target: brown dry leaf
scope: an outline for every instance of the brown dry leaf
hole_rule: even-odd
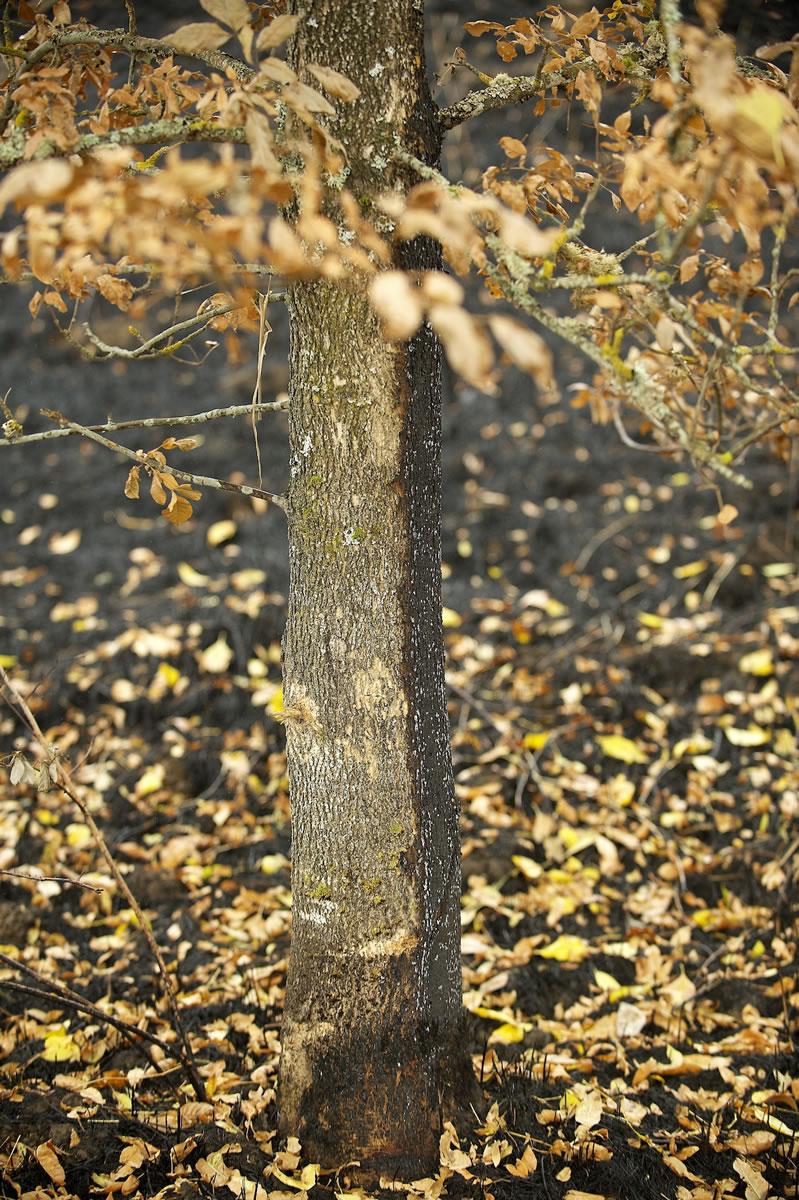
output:
[[[334,116],[335,110],[328,100],[318,91],[301,82],[297,81],[286,86],[281,93],[281,99],[301,116],[304,111]]]
[[[200,51],[216,49],[225,44],[231,37],[230,29],[226,29],[214,22],[191,22],[177,29],[169,38],[169,43],[179,51],[188,54]]]
[[[581,38],[586,37],[592,33],[596,28],[600,19],[600,14],[596,7],[592,7],[588,12],[584,13],[575,20],[570,31],[571,38]]]
[[[549,387],[552,382],[552,355],[542,337],[513,318],[497,314],[488,318],[489,328],[501,347],[516,366],[532,376],[541,387]]]
[[[9,172],[0,184],[0,214],[10,202],[31,204],[49,204],[57,202],[70,187],[75,178],[75,167],[70,163],[58,158],[51,158],[42,162],[22,164]]]
[[[187,499],[177,493],[173,493],[168,506],[162,510],[162,515],[173,524],[182,524],[189,520],[193,512],[192,506]]]
[[[314,63],[308,63],[307,68],[315,77],[321,85],[330,95],[347,102],[353,101],[359,97],[361,93],[359,88],[344,74],[332,68]]]
[[[260,61],[256,78],[260,83],[260,75],[278,83],[284,84],[296,81],[296,74],[290,66],[283,60],[273,56],[269,56]]]
[[[430,323],[440,338],[450,364],[465,380],[481,390],[489,390],[492,386],[490,375],[494,360],[491,344],[483,328],[474,317],[461,308],[451,305],[435,304],[430,307],[428,315]]]
[[[65,1182],[65,1172],[58,1158],[55,1146],[49,1140],[37,1146],[34,1152],[37,1160],[56,1186],[63,1186]]]
[[[421,281],[421,291],[426,301],[430,303],[461,304],[464,298],[464,289],[455,279],[441,271],[430,271],[423,274]]]
[[[499,234],[506,245],[527,258],[546,257],[551,251],[559,231],[555,229],[542,230],[531,220],[519,213],[504,209],[499,215]]]
[[[405,273],[398,271],[386,271],[377,275],[370,285],[369,294],[372,305],[380,318],[384,334],[389,340],[400,341],[411,337],[421,323],[424,313],[424,305],[420,291],[411,282]]]
[[[154,472],[151,480],[150,491],[151,496],[155,503],[162,505],[166,503],[166,492],[162,483],[160,473]]]
[[[237,31],[250,24],[250,10],[245,0],[200,0],[202,8],[218,21],[223,22],[234,30]]]
[[[260,31],[256,41],[256,47],[259,51],[272,49],[280,45],[294,34],[300,19],[298,15],[284,14],[279,14],[270,24]]]
[[[765,1200],[769,1191],[769,1183],[763,1176],[756,1166],[743,1157],[738,1157],[733,1164],[733,1168],[745,1184],[745,1194],[746,1200]]]
[[[253,166],[261,168],[271,174],[279,175],[281,171],[281,163],[274,150],[274,145],[270,123],[265,114],[255,107],[248,107],[245,116],[245,127],[251,154]]]
[[[527,149],[525,143],[515,138],[508,136],[504,136],[498,140],[507,157],[520,159],[526,157]]]

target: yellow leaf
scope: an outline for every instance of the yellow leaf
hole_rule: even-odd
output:
[[[164,767],[160,762],[146,769],[137,782],[135,789],[135,794],[139,797],[143,797],[156,791],[163,786],[164,778]]]
[[[64,1026],[59,1026],[58,1028],[45,1033],[44,1037],[45,1045],[40,1057],[49,1062],[80,1061],[80,1050],[70,1034],[66,1030]]]
[[[198,588],[206,586],[210,581],[210,577],[197,571],[187,562],[182,561],[177,564],[177,569],[180,580],[187,586]]]
[[[614,735],[598,736],[597,741],[603,753],[607,756],[629,763],[648,763],[648,757],[636,743],[621,735]]]
[[[577,1125],[587,1128],[591,1128],[600,1122],[603,1110],[603,1104],[601,1095],[598,1091],[594,1091],[580,1101],[573,1115]]]
[[[512,1024],[517,1026],[526,1032],[530,1031],[535,1027],[531,1024],[525,1022],[509,1021],[507,1010],[505,1011],[479,1006],[471,1010],[476,1016],[506,1024]]]
[[[725,727],[724,732],[728,740],[734,745],[744,747],[751,747],[766,744],[770,739],[770,731],[751,725],[747,728]]]
[[[582,962],[589,953],[589,949],[585,941],[577,936],[564,934],[559,936],[548,946],[541,950],[535,951],[538,956],[562,962]]]
[[[82,823],[72,823],[66,826],[66,837],[68,845],[78,847],[88,844],[92,841],[92,834],[87,824]]]
[[[536,751],[542,748],[546,743],[550,735],[544,730],[539,732],[532,732],[525,735],[523,739],[523,745],[528,749]]]
[[[656,614],[639,611],[637,617],[640,623],[651,628],[660,628],[663,623],[663,619]]]
[[[225,520],[221,520],[210,525],[207,531],[206,538],[207,544],[212,547],[218,546],[224,542],[229,540],[235,536],[237,532],[237,525],[235,521],[229,519]]]
[[[613,976],[606,972],[594,969],[594,980],[598,987],[603,991],[608,992],[612,992],[620,987],[619,983]]]
[[[675,568],[674,567],[673,574],[677,579],[691,578],[700,574],[709,566],[706,559],[691,562]]]
[[[534,860],[528,857],[520,855],[514,855],[511,860],[525,879],[530,880],[537,879],[542,873],[542,867]]]
[[[18,658],[14,655],[10,655],[0,654],[0,667],[7,669],[13,668],[17,664]]]
[[[215,642],[204,649],[199,657],[201,668],[212,673],[223,673],[228,670],[234,655],[233,649],[228,645],[225,634],[221,633]]]
[[[619,773],[609,781],[610,800],[620,807],[627,807],[631,802],[635,794],[635,784],[623,774]]]
[[[489,1039],[489,1043],[499,1042],[503,1044],[510,1044],[517,1043],[523,1040],[525,1029],[521,1026],[514,1023],[506,1022],[498,1027],[491,1035]]]
[[[319,1170],[319,1164],[309,1164],[301,1170],[300,1177],[285,1174],[274,1162],[271,1167],[271,1173],[288,1186],[300,1190],[308,1191],[315,1186]]]
[[[260,863],[260,871],[267,874],[273,874],[278,872],[289,865],[289,860],[281,853],[264,855]]]
[[[765,577],[772,578],[784,577],[792,573],[795,569],[795,564],[784,562],[777,562],[767,564],[762,567],[762,572]]]
[[[174,688],[180,677],[180,670],[173,665],[166,662],[161,662],[158,667],[158,673],[165,681],[169,688]]]
[[[282,713],[284,705],[283,704],[283,691],[282,686],[279,686],[274,693],[267,705],[267,709],[274,714]]]
[[[447,607],[442,607],[442,623],[444,628],[458,628],[461,624],[461,618],[455,610]]]
[[[766,646],[758,650],[751,652],[742,656],[738,664],[740,671],[759,676],[766,676],[774,673],[774,664],[771,649]]]

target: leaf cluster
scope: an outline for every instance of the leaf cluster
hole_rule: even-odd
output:
[[[0,241],[0,260],[7,279],[35,278],[43,285],[30,304],[62,312],[94,292],[138,318],[158,295],[206,282],[226,287],[245,315],[259,272],[294,280],[320,277],[368,291],[388,338],[403,342],[427,319],[439,335],[452,365],[471,385],[491,391],[503,360],[530,374],[539,388],[553,390],[552,338],[575,346],[594,368],[572,400],[624,430],[623,407],[636,409],[639,431],[655,450],[688,452],[700,468],[745,483],[740,467],[751,444],[768,437],[785,454],[799,417],[790,326],[798,276],[788,251],[796,220],[799,173],[799,59],[790,42],[761,49],[761,63],[737,60],[734,46],[711,27],[677,25],[647,2],[618,1],[575,17],[556,7],[512,22],[469,21],[468,34],[493,34],[501,60],[528,57],[533,70],[518,77],[475,70],[461,49],[445,73],[473,72],[481,86],[439,117],[442,130],[506,103],[530,103],[532,116],[579,104],[593,130],[594,151],[570,157],[529,137],[501,137],[502,158],[485,171],[478,190],[454,183],[398,145],[383,166],[384,190],[358,197],[344,187],[356,148],[340,141],[342,107],[359,104],[359,86],[328,64],[310,63],[299,73],[275,52],[296,30],[300,19],[233,0],[202,0],[210,19],[182,26],[167,43],[70,24],[66,5],[40,15],[7,47],[0,161],[10,168],[0,187],[0,210],[14,206],[21,218]],[[397,244],[422,234],[437,239],[453,272],[482,276],[490,313],[475,312],[459,283],[440,273],[413,274],[396,270]],[[623,207],[641,220],[641,237],[613,255],[596,242],[596,230]],[[204,157],[185,157],[179,147],[194,140],[210,144]],[[415,188],[397,188],[398,166],[420,177]],[[126,80],[118,77],[119,54],[131,60]],[[240,55],[220,49],[235,38]],[[787,73],[776,61],[792,52]]]

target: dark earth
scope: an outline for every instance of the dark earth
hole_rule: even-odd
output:
[[[457,794],[463,803],[465,996],[486,1105],[455,1124],[469,1166],[450,1161],[451,1175],[414,1194],[546,1197],[799,1197],[799,600],[797,600],[797,447],[755,449],[743,465],[753,489],[744,490],[699,477],[689,462],[632,447],[568,401],[594,370],[569,348],[555,347],[560,398],[544,397],[509,369],[493,396],[462,385],[448,374],[444,392],[444,604]],[[173,971],[195,1059],[209,1088],[204,1108],[174,1060],[144,1048],[45,989],[48,979],[171,1043],[170,1019],[142,933],[76,813],[59,791],[0,791],[0,951],[30,964],[39,980],[0,963],[0,1196],[266,1196],[277,1146],[274,1074],[291,913],[288,912],[290,836],[281,726],[274,719],[287,580],[282,512],[205,488],[193,519],[171,527],[147,495],[133,502],[122,494],[129,464],[93,443],[72,437],[0,449],[0,661],[75,775]],[[222,345],[202,362],[87,363],[42,316],[32,321],[21,293],[0,292],[0,390],[27,434],[51,428],[44,406],[86,425],[248,404],[257,369],[253,339],[243,340],[232,363]],[[201,445],[168,458],[188,471],[257,485],[253,430],[246,417],[200,425]],[[522,109],[451,134],[443,170],[472,184],[495,155],[496,139],[529,136],[532,118]],[[525,6],[479,4],[465,14],[433,5],[431,59],[436,64],[462,42],[471,57],[492,51],[459,31],[466,16],[513,19]],[[288,481],[284,414],[269,414],[257,426],[264,488],[280,493]],[[262,398],[286,391],[286,315],[274,304]],[[126,319],[97,301],[80,313],[105,340],[125,343]],[[31,748],[24,722],[9,708],[0,711],[0,755]],[[635,237],[637,226],[623,213],[594,234],[612,250]],[[776,28],[773,5],[737,19],[743,40]],[[592,1126],[573,1115],[589,1084],[604,1100],[603,1118]],[[271,1195],[297,1194],[296,1163],[285,1149]],[[121,444],[149,449],[178,428],[113,434]],[[73,4],[73,15],[120,24],[120,6]],[[582,135],[562,116],[540,136],[566,144]],[[619,997],[646,1018],[635,1030],[620,1033]],[[137,5],[141,31],[162,32],[156,11]],[[319,1178],[326,1192],[347,1192],[346,1171]],[[716,520],[722,502],[740,515],[726,528]],[[154,314],[154,329],[171,322],[172,309]],[[196,10],[173,5],[174,25]]]

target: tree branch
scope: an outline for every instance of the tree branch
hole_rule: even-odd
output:
[[[75,144],[65,149],[45,139],[40,144],[30,161],[38,161],[51,157],[85,153],[99,147],[137,145],[177,144],[195,141],[242,144],[248,141],[244,126],[225,127],[209,120],[189,117],[176,117],[162,119],[114,130],[101,134],[85,134],[79,137]],[[25,139],[9,138],[0,143],[0,166],[11,167],[23,161],[25,157]]]
[[[68,30],[56,32],[45,42],[36,47],[25,59],[24,70],[29,69],[50,53],[67,46],[88,45],[97,45],[135,55],[139,58],[161,62],[176,55],[197,60],[224,73],[231,67],[241,80],[248,80],[255,74],[254,70],[242,61],[217,49],[188,51],[178,50],[168,41],[137,36],[125,29],[107,30],[88,28],[81,30]]]
[[[607,83],[606,76],[597,62],[588,55],[554,71],[543,71],[543,63],[536,76],[511,76],[505,73],[498,73],[485,88],[471,90],[455,104],[439,110],[438,119],[441,128],[445,131],[484,113],[531,99],[535,95],[573,83],[580,72],[589,72],[598,76],[602,82]],[[656,70],[664,65],[663,42],[650,37],[643,45],[625,44],[625,78],[640,83],[650,82],[654,78]]]
[[[283,411],[289,407],[287,399],[268,403],[240,405],[171,417],[158,417],[109,423],[84,427],[91,432],[104,433],[136,428],[151,428],[199,424],[223,418],[272,412]],[[24,434],[15,438],[0,438],[0,447],[12,445],[17,445],[84,434],[84,428],[62,428],[31,434]],[[45,415],[48,410],[39,410]]]
[[[83,323],[86,333],[93,345],[102,352],[105,358],[119,358],[128,359],[162,357],[173,354],[183,345],[205,331],[213,320],[242,308],[241,303],[234,302],[207,309],[158,333],[131,350],[123,347],[107,345],[93,331],[88,323]],[[269,298],[281,301],[285,299],[285,293],[276,293]],[[168,340],[179,334],[187,334],[175,342]],[[167,340],[166,345],[159,344]]]
[[[150,1032],[131,1025],[123,1020],[105,1012],[83,997],[55,981],[43,976],[27,963],[0,952],[0,961],[7,966],[24,972],[32,977],[45,988],[46,992],[40,990],[13,980],[3,979],[3,986],[39,997],[56,995],[66,1005],[91,1016],[104,1023],[109,1024],[125,1035],[132,1044],[136,1045],[139,1038],[160,1047],[171,1056],[176,1055],[183,1065],[186,1066],[179,1048],[163,1041],[160,1037]],[[147,1055],[155,1067],[159,1065]]]
[[[183,482],[213,489],[231,492],[251,498],[259,498],[270,502],[286,511],[288,502],[284,496],[246,485],[241,485],[211,477],[206,477],[183,471],[170,465],[168,471],[177,479]],[[88,427],[73,422],[54,410],[41,409],[42,413],[63,426],[94,440],[108,449],[130,459],[139,466],[147,466],[147,455],[141,452],[138,453],[108,439]]]

